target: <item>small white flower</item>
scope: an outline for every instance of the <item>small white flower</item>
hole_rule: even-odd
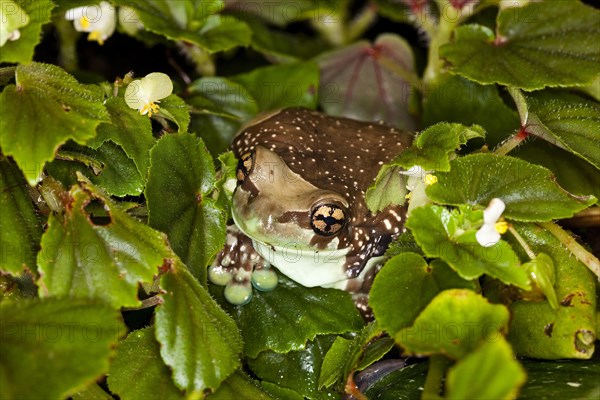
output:
[[[476,238],[479,244],[484,247],[489,247],[494,245],[499,242],[502,233],[505,233],[508,228],[508,224],[505,222],[498,222],[505,208],[505,204],[500,198],[495,198],[490,201],[488,207],[483,211],[484,223],[476,234]]]
[[[406,196],[409,201],[409,206],[407,212],[409,216],[413,209],[428,204],[430,201],[425,191],[426,187],[430,185],[435,184],[438,180],[436,176],[431,173],[434,171],[426,171],[420,166],[416,165],[407,170],[398,172],[402,175],[408,176],[406,187],[409,192]]]
[[[24,27],[29,24],[30,18],[20,6],[11,0],[0,0],[0,47],[5,45],[7,41],[15,41],[19,39],[21,35],[19,29]]]
[[[110,3],[103,1],[98,5],[87,6],[70,9],[66,13],[65,18],[74,22],[74,26],[77,31],[89,33],[88,40],[97,42],[101,45],[114,33],[116,25],[116,10]]]
[[[173,85],[169,76],[163,73],[151,73],[142,78],[131,82],[127,87],[125,93],[125,101],[130,108],[139,110],[141,115],[149,114],[150,118],[153,114],[158,112],[159,106],[155,103],[159,103],[159,100],[169,96],[173,90]]]

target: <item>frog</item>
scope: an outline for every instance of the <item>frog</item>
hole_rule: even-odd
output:
[[[370,211],[365,200],[367,190],[374,181],[381,166],[410,146],[413,134],[382,124],[332,116],[305,108],[288,108],[261,115],[245,125],[234,138],[231,148],[238,161],[231,207],[233,223],[228,227],[225,247],[216,257],[208,271],[209,280],[215,284],[225,286],[225,298],[232,304],[243,305],[252,299],[253,288],[263,291],[274,290],[279,281],[273,267],[292,280],[306,287],[320,287],[340,289],[351,293],[359,310],[367,312],[368,292],[376,274],[383,264],[387,246],[405,230],[406,208],[401,205],[391,205],[376,213]]]

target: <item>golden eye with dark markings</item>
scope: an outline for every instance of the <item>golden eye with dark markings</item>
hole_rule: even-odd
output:
[[[240,161],[239,159],[237,169],[236,176],[238,185],[244,182],[245,178],[249,176],[254,166],[254,152],[248,152],[241,156]]]
[[[332,236],[340,232],[346,222],[346,214],[343,208],[335,204],[322,204],[313,209],[310,222],[313,229],[317,234],[325,236]]]

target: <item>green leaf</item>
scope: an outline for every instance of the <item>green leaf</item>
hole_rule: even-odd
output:
[[[440,203],[453,205],[466,204],[477,204],[486,207],[492,198],[501,198],[507,206],[503,215],[507,218],[523,221],[545,221],[570,217],[575,213],[595,203],[597,198],[590,196],[574,196],[557,185],[551,172],[544,168],[513,157],[498,156],[490,154],[474,154],[451,161],[451,172],[436,174],[439,183],[428,186],[426,193],[433,200]]]
[[[497,278],[507,284],[511,284],[529,290],[529,279],[526,273],[520,266],[519,260],[513,250],[505,241],[501,240],[495,245],[487,247],[482,246],[476,241],[474,228],[464,232],[466,226],[461,226],[461,215],[455,210],[451,212],[443,207],[431,205],[414,209],[407,221],[405,226],[411,230],[417,242],[428,257],[439,257],[444,261],[464,279],[469,280],[477,278],[484,274]]]
[[[427,374],[428,362],[420,362],[405,367],[382,376],[374,382],[369,385],[364,392],[370,400],[413,400],[421,397]]]
[[[153,328],[149,327],[131,332],[126,339],[119,343],[115,356],[111,363],[108,375],[108,384],[111,392],[123,400],[147,398],[174,399],[180,399],[184,396],[177,388],[172,380],[172,374],[168,367],[164,364],[160,355],[160,347],[155,338]]]
[[[20,171],[6,159],[0,159],[0,270],[17,276],[25,269],[36,272],[36,255],[39,248],[42,232],[41,222],[38,218],[31,199],[26,189],[26,183]]]
[[[46,162],[52,160],[58,147],[70,138],[81,144],[95,136],[95,131],[100,122],[108,121],[108,115],[102,103],[103,99],[91,90],[80,84],[71,76],[58,67],[40,63],[32,63],[25,65],[19,65],[16,70],[16,85],[8,85],[0,97],[0,145],[5,155],[12,155],[25,175],[30,185],[36,184]]]
[[[531,90],[541,89],[548,86],[570,86],[588,84],[598,75],[600,62],[600,47],[594,37],[600,33],[600,11],[576,1],[554,1],[541,3],[531,2],[522,7],[505,7],[498,13],[496,35],[488,28],[478,25],[468,25],[457,28],[453,42],[440,48],[440,55],[451,63],[454,72],[482,84],[496,83]]]
[[[254,359],[261,351],[270,350],[282,353],[303,348],[307,340],[312,340],[318,335],[343,333],[349,331],[357,331],[363,327],[363,321],[356,308],[349,293],[340,290],[320,288],[306,288],[279,274],[279,283],[276,289],[270,292],[254,291],[252,301],[244,306],[233,306],[223,298],[223,288],[210,285],[211,293],[218,299],[220,304],[235,318],[245,340],[244,354]]]
[[[540,253],[533,259],[522,265],[522,268],[528,272],[532,281],[546,297],[551,307],[555,310],[559,307],[558,302],[554,288],[555,280],[555,269],[553,261],[551,257],[544,253]]]
[[[526,375],[522,366],[515,360],[511,347],[504,338],[500,337],[493,341],[484,342],[478,349],[461,360],[448,371],[446,386],[446,399],[468,399],[472,398],[493,399],[504,399],[515,398],[520,388],[526,380]]]
[[[312,61],[295,63],[257,68],[248,73],[230,77],[231,80],[244,86],[247,92],[256,102],[260,111],[296,106],[316,109],[316,99],[315,92],[319,82],[319,72],[316,63]]]
[[[584,159],[600,170],[600,155],[597,150],[600,145],[600,104],[594,101],[590,101],[574,94],[561,92],[557,90],[548,90],[524,95],[514,88],[511,92],[517,102],[522,123],[527,133],[535,135]]]
[[[185,101],[176,95],[172,94],[160,101],[160,108],[157,117],[163,117],[177,124],[178,128],[177,132],[183,133],[187,131],[190,121],[190,107]]]
[[[240,371],[237,371],[224,381],[217,391],[211,394],[206,397],[207,400],[229,400],[233,399],[240,400],[267,400],[278,399],[270,395],[269,395],[267,391],[261,389],[257,382],[256,382],[244,373]]]
[[[365,200],[369,209],[372,213],[376,213],[393,204],[402,205],[406,202],[406,196],[409,191],[406,186],[408,182],[408,176],[399,173],[404,169],[400,167],[388,164],[384,164],[379,171],[374,183],[367,189]]]
[[[246,23],[251,27],[253,33],[251,47],[262,54],[272,62],[277,63],[291,63],[311,59],[316,56],[326,48],[327,44],[319,37],[315,38],[305,35],[300,32],[292,33],[280,30],[270,29],[261,23],[246,19]]]
[[[319,388],[326,387],[330,387],[336,384],[340,387],[342,387],[349,375],[353,373],[357,370],[362,370],[380,359],[393,347],[394,343],[393,339],[387,336],[377,339],[382,334],[382,330],[377,323],[371,323],[363,328],[360,333],[350,340],[338,335],[325,356],[323,361],[319,378]]]
[[[206,268],[212,259],[224,244],[226,219],[225,213],[216,207],[210,195],[215,181],[215,173],[212,159],[200,139],[191,134],[163,135],[151,152],[151,167],[145,192],[148,208],[150,226],[167,233],[171,246],[194,275],[204,284],[206,277]]]
[[[495,85],[483,86],[459,76],[447,74],[443,74],[438,77],[436,81],[430,84],[425,94],[423,105],[423,126],[429,126],[439,122],[451,122],[460,123],[467,126],[474,124],[482,126],[487,133],[485,142],[492,146],[500,142],[520,128],[519,118],[515,111],[504,103]]]
[[[523,159],[531,163],[542,165],[552,171],[555,176],[558,183],[564,188],[570,192],[577,195],[592,195],[600,199],[600,172],[593,166],[584,160],[565,150],[547,143],[543,143],[539,141],[525,143],[512,152],[513,156]]]
[[[84,389],[72,395],[71,398],[74,400],[113,400],[113,397],[103,389],[96,383],[93,383]]]
[[[111,119],[110,123],[101,123],[97,129],[97,136],[86,144],[96,150],[104,142],[110,140],[122,147],[125,152],[134,162],[140,174],[145,182],[150,164],[150,150],[155,142],[152,133],[150,118],[127,106],[122,97],[110,97],[105,104]]]
[[[429,266],[421,256],[413,253],[404,253],[391,258],[376,276],[370,293],[369,302],[380,327],[391,335],[393,335],[403,328],[413,323],[415,319],[437,294],[443,290],[453,288],[463,288],[477,290],[476,284],[461,278],[447,264],[440,260],[434,260]]]
[[[90,383],[108,371],[112,348],[125,332],[125,327],[118,311],[103,304],[94,303],[81,299],[54,299],[40,300],[36,299],[31,301],[5,302],[0,303],[0,313],[2,317],[2,352],[0,352],[0,397],[4,399],[33,399],[64,398],[76,392],[83,386]]]
[[[195,44],[210,53],[228,50],[240,45],[247,46],[250,42],[252,33],[249,27],[244,23],[231,16],[218,15],[224,6],[223,1],[217,0],[202,1],[192,0],[184,0],[173,2],[158,0],[144,0],[133,2],[126,0],[118,0],[117,3],[134,8],[145,28],[155,33],[163,35],[172,40],[188,42]]]
[[[195,81],[189,86],[190,96],[187,100],[192,107],[191,129],[202,137],[212,154],[218,154],[226,150],[231,143],[233,138],[243,123],[247,122],[259,112],[258,105],[253,97],[244,86],[221,77],[205,77]]]
[[[422,250],[416,242],[412,234],[408,229],[406,231],[400,234],[397,239],[391,242],[385,255],[390,258],[398,255],[402,253],[415,253],[423,256],[424,254]]]
[[[476,125],[469,127],[464,126],[460,124],[439,123],[428,128],[416,136],[411,146],[395,158],[390,164],[398,165],[407,169],[417,165],[421,167],[425,170],[444,171],[450,171],[450,159],[454,156],[456,151],[469,140],[473,138],[481,138],[485,137],[485,132],[481,127]]]
[[[547,301],[531,301],[519,300],[511,303],[511,326],[508,338],[518,355],[536,358],[548,359],[571,358],[588,359],[593,355],[596,326],[596,296],[594,281],[598,281],[591,272],[580,262],[549,232],[533,224],[515,224],[515,228],[536,254],[545,253],[551,258],[555,267],[556,279],[554,287],[559,304],[558,309],[553,310]],[[518,253],[524,253],[519,248]]]
[[[8,62],[13,63],[26,63],[32,60],[34,55],[34,49],[41,39],[42,25],[49,23],[52,10],[55,6],[52,1],[48,0],[27,1],[25,0],[14,0],[8,2],[2,1],[2,25],[7,24],[8,32],[4,32],[4,26],[2,26],[2,40],[3,42],[5,33],[9,33],[14,29],[18,29],[20,34],[20,39],[13,41],[9,40],[1,46],[0,57],[0,62],[4,63]],[[16,23],[13,27],[11,22]]]
[[[397,128],[414,131],[417,125],[409,110],[410,91],[418,79],[414,71],[414,58],[410,45],[400,36],[388,32],[378,36],[373,44],[364,40],[319,56],[318,60],[321,76],[319,91],[319,103],[325,112],[331,115],[366,121],[382,121]]]
[[[582,399],[592,400],[597,398],[600,391],[600,385],[597,378],[600,374],[600,363],[597,359],[586,361],[579,360],[575,361],[564,360],[557,362],[553,362],[525,359],[521,361],[527,372],[528,378],[519,395],[519,399],[524,400],[555,399],[557,398]]]
[[[266,351],[259,354],[257,358],[248,360],[248,364],[253,373],[261,379],[295,391],[304,396],[310,399],[320,398],[325,392],[319,391],[318,380],[325,355],[332,345],[334,338],[331,334],[324,336],[319,336],[306,344],[304,349],[290,352],[282,354],[271,351]]]
[[[246,0],[227,0],[227,10],[247,15],[249,19],[259,19],[276,26],[283,27],[291,23],[304,20],[309,20],[313,22],[321,21],[324,23],[335,24],[339,24],[342,13],[347,6],[348,0],[339,0],[335,2],[324,2],[320,0],[302,0],[298,1],[282,0],[258,0],[249,4]]]
[[[220,169],[218,175],[218,179],[215,184],[215,188],[218,192],[218,197],[216,201],[216,205],[227,212],[227,219],[231,219],[231,208],[233,192],[235,189],[237,167],[238,161],[232,151],[228,151],[219,155],[218,159],[220,162]]]
[[[138,195],[142,193],[144,182],[134,162],[125,152],[122,147],[109,140],[101,144],[96,150],[70,142],[60,148],[58,154],[59,158],[46,165],[47,172],[67,186],[77,183],[77,172],[81,172],[93,183],[99,186],[108,194],[116,196]]]
[[[236,370],[240,364],[239,355],[242,350],[242,339],[234,322],[215,302],[207,292],[183,265],[176,263],[161,279],[161,287],[165,291],[161,295],[163,302],[156,310],[156,337],[160,345],[160,353],[165,363],[172,369],[174,382],[181,389],[186,391],[187,395],[198,394],[207,389],[216,390],[223,381]]]
[[[42,238],[42,248],[38,255],[38,263],[40,278],[38,282],[40,296],[68,296],[100,299],[116,307],[140,305],[137,296],[138,284],[142,282],[151,283],[160,266],[171,261],[174,255],[168,246],[164,235],[152,229],[130,216],[107,196],[81,177],[82,182],[65,194],[65,214],[51,215],[48,221],[48,227]],[[92,201],[99,202],[109,215],[109,220],[96,223],[92,220],[86,207]]]
[[[453,359],[460,359],[477,348],[482,343],[486,341],[497,341],[508,329],[509,312],[505,306],[501,305],[490,304],[484,297],[472,291],[463,289],[449,289],[438,294],[415,320],[411,327],[402,328],[394,337],[397,343],[401,345],[407,353],[419,355],[443,354]]]

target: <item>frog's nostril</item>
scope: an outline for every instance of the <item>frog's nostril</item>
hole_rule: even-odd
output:
[[[311,215],[311,226],[317,234],[325,236],[332,236],[340,232],[346,222],[346,213],[343,208],[335,204],[323,204],[314,208]]]

